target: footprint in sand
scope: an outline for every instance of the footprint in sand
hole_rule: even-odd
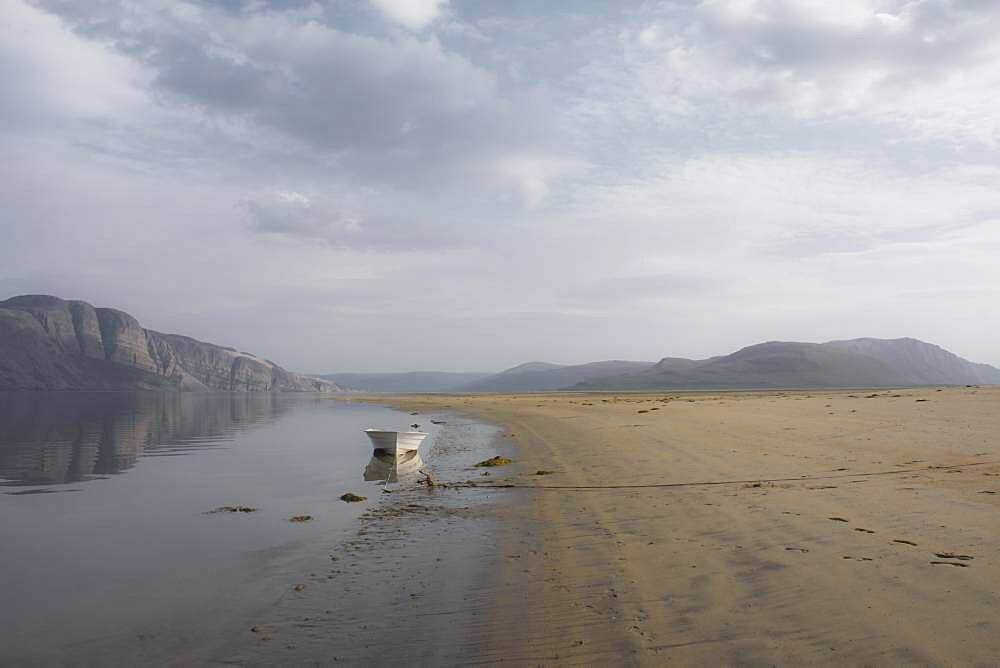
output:
[[[964,568],[968,567],[968,564],[958,562],[938,561],[930,561],[929,563],[932,565],[947,565]]]
[[[891,542],[913,546],[917,546],[918,544],[912,541],[907,540],[903,539],[895,539]]]
[[[848,555],[846,555],[841,558],[849,560],[866,561],[873,561],[873,558],[865,557],[856,557]]]
[[[847,523],[850,521],[846,519],[841,517],[834,516],[832,517],[828,517],[829,520]]]
[[[785,548],[786,551],[796,551],[802,553],[808,553],[809,551],[808,549],[799,547],[792,547],[790,546]]]
[[[875,534],[876,532],[875,531],[863,528],[855,528],[854,530],[857,532],[862,532],[870,534]]]
[[[955,559],[965,561],[973,560],[974,556],[957,554],[950,552],[943,552],[939,553],[935,552],[935,556],[942,559]]]

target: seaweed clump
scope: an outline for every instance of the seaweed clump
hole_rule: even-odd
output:
[[[513,463],[511,459],[497,455],[493,457],[475,464],[475,467],[493,467],[505,465]]]
[[[233,506],[221,506],[208,512],[207,514],[224,513],[222,512],[235,513],[249,513],[256,512],[258,509],[254,507],[239,505]]]
[[[351,503],[352,502],[359,502],[366,501],[367,497],[357,495],[353,493],[348,492],[339,497],[342,501]]]
[[[298,523],[307,522],[312,520],[314,518],[310,515],[297,515],[289,518],[289,522]]]

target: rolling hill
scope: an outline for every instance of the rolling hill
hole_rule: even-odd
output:
[[[932,385],[1000,384],[1000,370],[988,365],[972,363],[938,346],[910,338],[886,340],[863,338],[823,343],[769,342],[747,347],[729,355],[700,360],[665,358],[651,367],[634,373],[581,381],[575,389],[741,389],[766,388],[877,387]]]

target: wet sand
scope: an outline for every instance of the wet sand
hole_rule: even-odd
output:
[[[499,469],[486,481],[519,486],[503,490],[468,489],[461,494],[509,493],[509,501],[481,509],[490,527],[491,566],[451,603],[449,632],[438,643],[464,642],[462,653],[447,649],[440,662],[583,665],[881,664],[993,665],[1000,651],[1000,387],[880,391],[677,394],[569,394],[393,397],[389,403],[421,411],[451,409],[504,428],[518,446],[517,464]]]
[[[487,638],[500,551],[497,501],[507,502],[517,497],[517,490],[458,487],[426,488],[415,475],[403,475],[384,495],[378,483],[368,482],[350,487],[366,497],[355,528],[345,541],[336,535],[316,541],[311,555],[285,567],[279,575],[285,579],[285,594],[211,646],[180,657],[178,663],[185,665],[319,666],[338,665],[463,665],[475,662],[485,651],[481,643]],[[427,469],[441,482],[466,482],[472,477],[483,479],[473,464],[497,452],[512,456],[512,445],[494,427],[440,412],[412,417],[416,421],[447,420],[422,456]]]

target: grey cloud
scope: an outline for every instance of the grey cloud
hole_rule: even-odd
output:
[[[1000,5],[984,7],[958,2],[874,2],[868,10],[863,3],[807,3],[790,0],[753,0],[746,2],[707,2],[666,11],[657,8],[640,12],[639,26],[625,45],[627,61],[635,63],[637,76],[647,91],[653,110],[688,129],[724,128],[747,118],[757,130],[764,130],[768,121],[788,125],[789,115],[797,121],[781,130],[794,133],[802,128],[802,119],[835,120],[844,125],[861,119],[852,129],[867,135],[875,119],[902,144],[913,140],[915,132],[944,144],[995,142],[996,124],[989,111],[993,103],[985,90],[995,85],[995,73],[991,70],[997,46]],[[809,135],[823,137],[847,128],[813,123],[806,128]],[[979,81],[980,88],[964,86],[954,76],[959,69],[969,81]],[[839,132],[859,148],[864,140]],[[949,100],[949,95],[961,94],[963,101]],[[960,124],[965,125],[960,136],[954,134]]]
[[[109,1],[87,12],[76,3],[42,0],[43,7],[58,13],[76,32],[129,56],[149,74],[156,100],[164,107],[187,110],[187,130],[207,139],[203,146],[185,146],[187,153],[200,153],[245,154],[244,167],[266,175],[268,164],[279,164],[282,176],[301,172],[308,182],[324,181],[360,187],[375,184],[416,193],[432,201],[447,195],[459,210],[475,199],[492,203],[500,211],[539,202],[568,171],[558,166],[579,161],[554,122],[557,101],[541,85],[500,89],[494,72],[447,48],[434,35],[424,38],[395,34],[356,34],[327,23],[331,15],[308,8],[235,12],[202,5],[197,12],[179,12],[169,4],[141,11],[129,3]],[[403,232],[412,209],[395,213],[370,203],[356,211],[372,226],[384,224],[384,235]],[[527,156],[543,167],[520,168]],[[468,216],[465,224],[474,225],[483,217]]]
[[[762,338],[821,337],[848,322],[858,336],[906,330],[986,359],[999,321],[994,302],[1000,234],[995,231],[998,114],[992,96],[1000,71],[982,50],[996,47],[997,5],[983,2],[872,2],[892,13],[909,6],[909,23],[896,33],[867,20],[843,23],[842,11],[865,4],[781,1],[488,3],[453,2],[444,17],[415,34],[386,22],[367,2],[37,0],[49,15],[11,0],[0,3],[0,21],[30,15],[48,27],[21,40],[1,40],[0,153],[0,287],[11,292],[55,292],[127,309],[152,326],[238,344],[301,370],[378,367],[497,368],[540,356],[566,361],[714,354]],[[711,15],[710,8],[754,6],[766,20]],[[964,300],[933,298],[930,284],[944,283]],[[400,314],[414,323],[405,333],[382,325]],[[637,35],[651,24],[662,28],[642,45]],[[815,97],[797,114],[802,88]],[[855,95],[872,70],[879,79]],[[981,224],[962,226],[982,210]]]
[[[120,6],[106,2],[104,21],[72,12],[64,3],[50,3],[45,6],[62,14],[78,31],[124,51],[149,69],[161,94],[176,95],[203,112],[237,116],[280,131],[302,143],[301,149],[326,151],[346,167],[374,152],[383,164],[404,163],[412,170],[446,158],[453,163],[464,152],[480,155],[484,144],[494,147],[497,140],[515,145],[530,137],[526,124],[503,116],[512,111],[509,101],[497,97],[495,75],[445,48],[434,38],[395,37],[383,38],[348,33],[296,12],[262,12],[240,16],[205,8],[196,19],[166,11],[131,16]]]
[[[731,62],[749,63],[775,70],[792,67],[842,70],[853,65],[886,65],[911,70],[919,69],[923,75],[986,56],[986,48],[995,36],[995,22],[1000,16],[1000,7],[972,7],[970,3],[930,3],[900,2],[890,3],[882,20],[873,15],[855,23],[841,23],[818,19],[815,10],[789,0],[759,0],[751,5],[754,9],[752,16],[733,18],[714,9],[718,5],[704,5],[687,31],[698,37],[699,46],[725,55]],[[849,14],[851,10],[831,5],[825,12]]]
[[[394,208],[363,205],[345,208],[331,202],[327,198],[309,199],[297,193],[284,193],[248,200],[244,203],[249,231],[264,237],[277,237],[305,243],[319,242],[334,248],[365,250],[406,252],[415,250],[440,249],[474,245],[476,237],[470,233],[469,226],[446,216],[437,217],[426,211],[418,215],[407,215],[402,211]]]

